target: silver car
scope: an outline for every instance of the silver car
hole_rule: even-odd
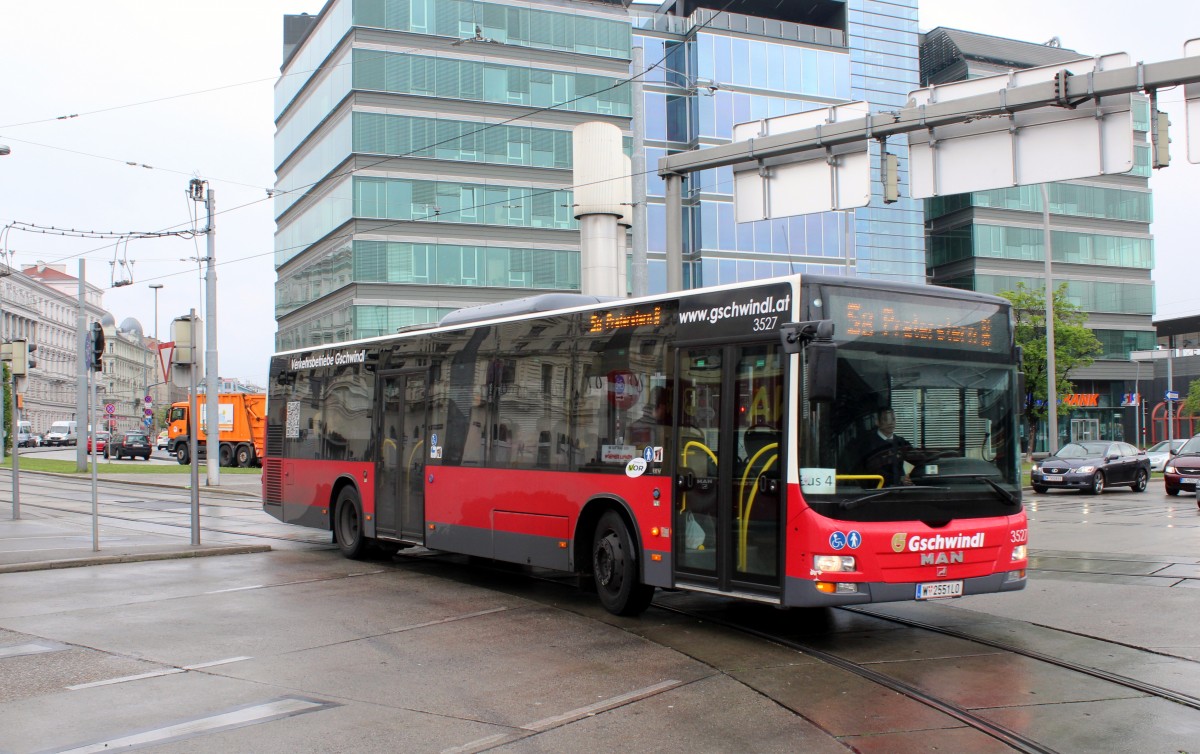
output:
[[[1162,472],[1167,462],[1176,454],[1186,441],[1186,437],[1185,439],[1165,440],[1159,442],[1147,449],[1146,453],[1150,459],[1152,472]]]

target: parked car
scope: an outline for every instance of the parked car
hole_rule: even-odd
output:
[[[18,430],[17,443],[18,447],[38,447],[41,443],[41,437],[32,431],[31,423],[27,421],[20,421],[18,424]]]
[[[168,431],[164,429],[157,435],[156,448],[160,450],[165,450],[168,446]]]
[[[1186,441],[1175,456],[1168,461],[1164,469],[1164,478],[1165,490],[1168,495],[1178,495],[1181,490],[1190,493],[1195,493],[1197,485],[1200,481],[1200,434]]]
[[[1157,443],[1146,450],[1146,452],[1151,461],[1151,470],[1155,472],[1162,472],[1168,460],[1174,456],[1184,444],[1188,440],[1184,439],[1166,440]]]
[[[1031,469],[1031,480],[1034,491],[1040,493],[1052,488],[1075,489],[1091,494],[1100,494],[1106,487],[1127,485],[1139,492],[1145,491],[1150,475],[1150,460],[1146,453],[1125,442],[1085,441],[1067,443],[1057,453],[1042,460]]]
[[[109,458],[115,458],[119,460],[127,456],[131,458],[141,457],[145,460],[149,460],[151,453],[151,448],[147,433],[140,431],[127,431],[108,444],[105,450],[105,456]]]
[[[109,432],[101,431],[95,433],[95,452],[99,454],[103,453],[111,436]],[[87,441],[87,452],[90,454],[93,450],[93,438],[90,434]]]

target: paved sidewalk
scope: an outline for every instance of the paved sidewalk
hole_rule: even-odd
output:
[[[90,517],[56,515],[31,505],[21,505],[20,519],[13,520],[10,492],[0,498],[0,573],[79,567],[102,564],[263,552],[271,550],[269,545],[251,544],[190,544],[190,537],[159,533],[135,526],[100,518],[97,551]],[[104,474],[103,481],[128,483],[146,487],[148,493],[155,488],[177,492],[189,489],[190,478],[187,474]],[[222,475],[220,487],[205,487],[203,473],[199,482],[204,493],[257,498],[261,488],[259,475]],[[35,475],[40,478],[66,476],[79,481],[80,476],[21,472],[22,481]],[[6,469],[0,476],[0,491],[11,491],[11,477]],[[33,499],[22,490],[22,503]]]

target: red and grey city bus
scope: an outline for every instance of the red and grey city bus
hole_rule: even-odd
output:
[[[1019,379],[1009,303],[1002,298],[952,289],[807,275],[644,298],[607,300],[562,293],[460,310],[427,329],[276,354],[271,362],[263,494],[265,511],[282,521],[331,531],[343,554],[352,558],[414,546],[590,575],[604,606],[615,614],[637,614],[648,606],[655,588],[691,590],[783,606],[832,606],[1021,590],[1025,585],[1027,521],[1022,506],[1017,444]],[[883,461],[867,452],[883,440],[879,416],[895,424]]]

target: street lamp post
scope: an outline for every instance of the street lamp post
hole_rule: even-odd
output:
[[[158,296],[159,290],[163,288],[163,284],[157,283],[151,283],[148,287],[154,291],[154,299],[155,305],[154,310],[155,314],[154,329],[154,336],[156,343],[158,340]]]
[[[159,283],[151,283],[148,287],[154,291],[154,335],[155,347],[157,348],[159,343],[158,338],[158,293],[164,286]],[[150,386],[148,372],[144,374],[145,380],[145,386],[144,395],[147,399],[150,398]],[[155,428],[153,421],[153,413],[150,417],[149,428],[152,432]],[[150,441],[156,444],[155,438],[149,437]],[[143,405],[144,409],[150,407]],[[151,431],[146,434],[150,435]]]

